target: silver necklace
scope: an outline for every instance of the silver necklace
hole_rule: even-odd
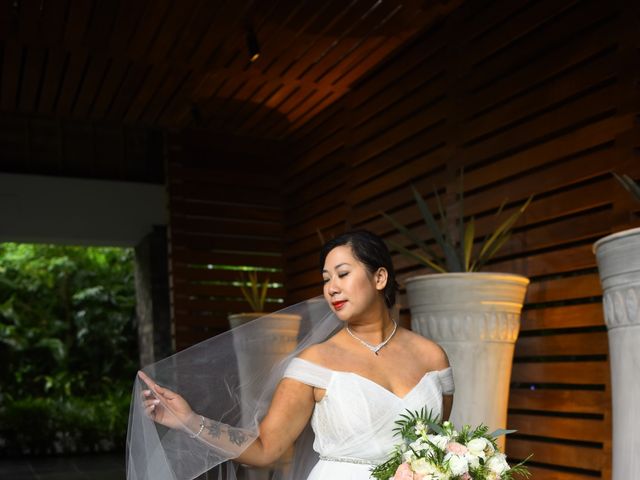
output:
[[[397,329],[397,324],[394,320],[394,326],[393,330],[387,338],[382,342],[376,345],[374,345],[360,338],[351,331],[347,324],[346,329],[349,335],[358,341],[364,346],[374,353],[377,356],[380,349],[382,349],[392,338],[395,334]]]

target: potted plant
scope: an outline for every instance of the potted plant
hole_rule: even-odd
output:
[[[239,280],[236,284],[239,288],[245,300],[249,305],[251,312],[247,312],[229,315],[230,328],[234,328],[255,319],[267,315],[264,311],[264,306],[269,286],[269,277],[266,277],[263,282],[259,282],[258,271],[254,270],[246,274],[241,273]]]
[[[638,454],[640,450],[640,438],[637,434],[637,427],[640,423],[640,378],[636,370],[640,362],[640,288],[640,228],[632,228],[603,237],[594,244],[593,249],[596,256],[601,284],[603,289],[603,309],[608,332],[612,395],[613,454],[612,479],[617,480],[635,477],[640,466]],[[627,175],[620,176],[614,173],[615,177],[640,205],[640,185]]]
[[[457,425],[484,423],[491,428],[505,428],[511,369],[514,347],[519,331],[521,310],[529,280],[525,277],[511,274],[477,272],[508,242],[514,225],[532,201],[531,197],[503,221],[493,233],[487,236],[479,246],[475,247],[475,222],[473,218],[464,221],[462,187],[458,197],[459,210],[452,222],[448,219],[437,192],[435,196],[440,218],[438,222],[420,193],[412,185],[413,196],[436,245],[430,245],[388,214],[382,214],[419,250],[413,250],[394,242],[389,242],[390,248],[422,264],[437,273],[410,277],[405,280],[413,330],[439,343],[445,350],[453,368],[456,391],[451,420]],[[505,201],[495,214],[502,215]]]

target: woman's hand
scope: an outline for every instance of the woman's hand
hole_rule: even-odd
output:
[[[187,401],[180,395],[166,388],[160,387],[149,377],[140,370],[137,375],[150,388],[142,391],[144,398],[143,403],[146,415],[156,422],[167,427],[175,429],[180,428],[189,430],[195,427],[190,423],[194,423],[194,413]]]

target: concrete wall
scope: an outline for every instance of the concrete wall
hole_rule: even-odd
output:
[[[0,242],[5,241],[36,243],[55,243],[75,245],[99,245],[133,247],[152,231],[153,225],[167,225],[168,216],[165,186],[140,183],[10,174],[0,174]]]

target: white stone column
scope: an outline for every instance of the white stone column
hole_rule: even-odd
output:
[[[612,448],[612,480],[636,478],[640,469],[640,227],[605,237],[594,244],[603,291],[603,307],[608,331],[612,397],[613,443]]]
[[[523,276],[495,273],[449,273],[420,276],[407,280],[406,285],[411,311],[412,329],[442,346],[448,356],[454,372],[455,392],[451,421],[459,428],[466,424],[473,426],[484,424],[492,430],[499,428],[507,428],[506,422],[510,380],[514,347],[519,331],[521,310],[529,280]],[[499,439],[499,447],[504,449],[504,436]]]

